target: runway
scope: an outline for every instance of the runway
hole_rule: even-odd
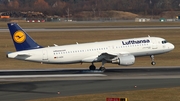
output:
[[[60,29],[56,28],[53,29],[49,28],[42,28],[32,29],[28,29],[24,28],[25,31],[30,32],[34,32],[45,31],[45,32],[49,31],[53,32],[51,31],[94,31],[109,30],[148,30],[163,29],[180,29],[180,26],[140,26],[134,27],[136,26],[121,27],[122,26],[116,27],[106,27],[100,26],[102,27],[89,27],[81,28],[83,27],[79,28],[58,28]],[[7,29],[0,29],[0,32],[9,32],[9,30]]]
[[[110,67],[103,73],[98,71],[95,72],[80,68],[76,69],[58,69],[36,70],[6,70],[0,71],[0,78],[1,82],[0,87],[0,100],[11,101],[21,101],[35,99],[52,97],[65,96],[79,95],[83,94],[106,93],[110,92],[127,91],[145,89],[157,88],[172,87],[176,87],[180,85],[180,67],[173,67],[169,66],[169,67],[125,67],[114,68]],[[47,75],[66,75],[70,75],[65,77],[52,77]],[[28,76],[36,75],[36,77],[25,77],[25,75]],[[4,78],[10,76],[21,76],[19,77],[14,77]],[[134,88],[135,85],[138,88]],[[60,91],[60,94],[56,93]],[[46,77],[41,76],[43,75],[46,76]],[[73,76],[78,75],[80,76]]]

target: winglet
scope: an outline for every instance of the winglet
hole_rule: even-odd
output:
[[[10,31],[11,36],[13,40],[15,48],[16,48],[16,51],[26,50],[35,49],[42,48],[42,46],[38,45],[24,30],[16,23],[10,22],[12,23],[9,23],[7,24]]]

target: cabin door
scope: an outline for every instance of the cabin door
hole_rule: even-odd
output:
[[[43,50],[42,52],[43,56],[42,59],[44,62],[48,62],[48,57],[47,50]]]
[[[157,42],[154,38],[152,41],[152,49],[157,49],[158,47],[157,46]]]

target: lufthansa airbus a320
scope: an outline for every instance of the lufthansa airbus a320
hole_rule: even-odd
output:
[[[155,65],[154,56],[155,55],[161,54],[169,52],[174,49],[174,45],[173,44],[168,42],[164,39],[159,37],[149,37],[151,36],[145,37],[126,39],[116,40],[97,42],[79,44],[75,44],[59,46],[56,45],[52,47],[43,47],[36,43],[17,23],[8,23],[9,30],[13,40],[15,48],[16,48],[16,52],[13,52],[7,53],[7,57],[17,59],[29,61],[39,62],[43,63],[60,64],[82,63],[92,63],[89,67],[90,70],[95,70],[96,68],[94,64],[96,62],[102,62],[102,66],[98,69],[104,71],[105,69],[104,63],[110,63],[127,66],[135,63],[135,57],[144,56],[150,56],[152,65]]]

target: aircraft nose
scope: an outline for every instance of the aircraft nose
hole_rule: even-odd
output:
[[[171,43],[170,43],[169,48],[170,49],[172,50],[176,47]]]

